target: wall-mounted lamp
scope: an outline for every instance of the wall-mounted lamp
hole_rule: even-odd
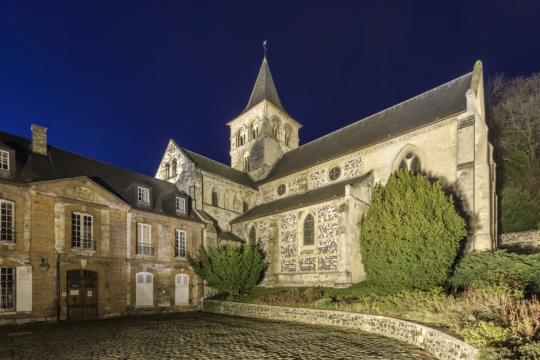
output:
[[[47,272],[50,267],[49,263],[47,258],[42,257],[41,260],[41,264],[40,262],[39,268],[40,272],[42,273]]]

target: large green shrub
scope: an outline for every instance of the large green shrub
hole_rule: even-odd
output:
[[[256,247],[249,245],[242,246],[232,245],[222,245],[224,246],[214,247],[207,250],[201,249],[196,257],[190,257],[189,261],[195,272],[206,281],[207,285],[229,296],[236,297],[251,290],[260,280],[262,273],[266,268],[267,264],[260,250]]]
[[[513,186],[509,186],[504,188],[501,194],[501,229],[503,233],[516,232],[536,229],[539,224],[540,226],[540,205],[528,192]]]
[[[522,255],[500,250],[494,253],[488,252],[475,252],[467,254],[458,264],[449,282],[453,286],[459,288],[465,288],[478,283],[494,285],[505,284],[509,284],[517,287],[524,288],[533,293],[540,293],[540,254]]]
[[[455,260],[461,240],[466,236],[465,222],[456,211],[452,197],[446,195],[438,181],[431,182],[426,176],[414,174],[404,169],[392,174],[386,186],[377,185],[374,190],[371,204],[366,215],[361,224],[361,248],[368,279],[391,290],[414,289],[430,289],[444,283]]]

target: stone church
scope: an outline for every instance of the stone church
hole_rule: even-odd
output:
[[[492,250],[496,245],[496,223],[495,164],[493,160],[493,146],[489,141],[486,120],[482,64],[478,61],[471,72],[412,98],[308,143],[300,145],[299,132],[302,125],[287,112],[280,99],[266,57],[262,63],[247,104],[237,117],[227,123],[230,129],[230,167],[191,151],[170,140],[156,174],[157,178],[171,182],[191,197],[194,210],[207,223],[203,243],[210,245],[225,241],[242,241],[260,244],[268,256],[269,267],[263,283],[267,286],[293,285],[345,286],[365,280],[360,249],[361,238],[359,224],[370,203],[371,192],[375,184],[386,182],[392,172],[400,168],[421,171],[437,178],[456,193],[468,216],[469,232],[467,246],[469,250]]]

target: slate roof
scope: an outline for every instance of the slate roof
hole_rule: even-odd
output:
[[[345,154],[426,125],[446,117],[462,112],[466,110],[466,93],[471,84],[472,72],[410,99],[347,126],[299,147],[284,154],[266,178],[261,183],[269,182]]]
[[[231,224],[238,223],[253,219],[271,215],[323,202],[333,199],[345,196],[345,186],[360,183],[372,175],[370,171],[362,176],[335,183],[318,188],[310,190],[300,194],[286,197],[262,204],[254,207],[245,213],[232,220]]]
[[[184,153],[194,162],[196,166],[202,170],[212,173],[242,185],[257,189],[257,186],[254,181],[250,178],[248,174],[221,163],[189,150],[184,148],[181,148]]]
[[[48,145],[48,156],[38,154],[31,152],[31,141],[27,139],[0,131],[0,141],[15,151],[15,159],[16,173],[13,181],[22,183],[72,178],[84,176],[89,178],[116,196],[137,209],[189,219],[193,221],[202,222],[190,210],[186,216],[178,216],[174,210],[170,212],[165,204],[164,199],[179,195],[187,197],[185,193],[179,191],[175,185],[169,182],[92,159]],[[142,208],[136,204],[135,184],[151,187],[152,201],[151,207]]]
[[[260,69],[253,88],[248,102],[243,112],[248,110],[266,98],[268,100],[281,109],[284,110],[282,105],[274,82],[271,73],[268,62],[265,55],[263,59]]]

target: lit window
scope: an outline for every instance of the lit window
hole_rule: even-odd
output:
[[[138,202],[141,203],[146,204],[150,204],[150,189],[143,187],[138,187]]]
[[[186,257],[186,232],[182,230],[176,230],[176,237],[175,256],[178,257],[182,257],[182,258]]]
[[[308,214],[305,219],[304,221],[303,228],[303,244],[306,245],[313,245],[314,243],[314,217],[310,214]]]
[[[10,169],[9,156],[9,152],[1,150],[0,151],[0,170],[4,170],[9,171]]]
[[[334,167],[330,169],[329,174],[329,178],[331,181],[335,181],[335,180],[339,179],[340,175],[341,175],[341,171],[340,167]]]
[[[176,197],[176,212],[179,213],[185,214],[186,212],[186,201],[184,198],[180,197]]]
[[[0,311],[11,311],[15,309],[15,284],[16,286],[15,277],[15,268],[9,267],[0,267]]]
[[[280,184],[277,188],[277,194],[280,196],[284,194],[286,190],[286,188],[285,184]]]
[[[72,215],[72,247],[77,248],[94,249],[93,234],[93,217],[90,215],[81,213],[73,212]]]
[[[4,241],[15,242],[14,216],[14,203],[4,200],[0,200],[0,241]]]
[[[137,231],[137,235],[136,254],[143,255],[152,255],[152,250],[151,229],[151,225],[142,223],[138,223],[137,226],[138,227]]]

